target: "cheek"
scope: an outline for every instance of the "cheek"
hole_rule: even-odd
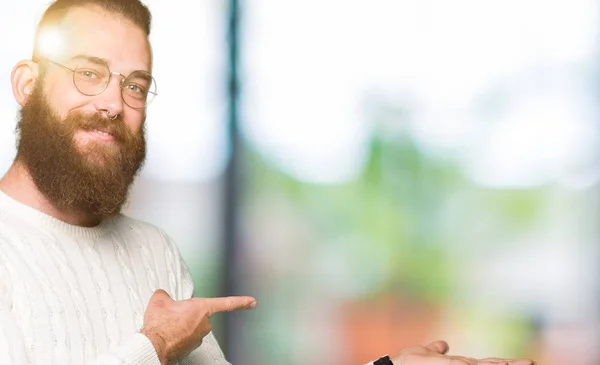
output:
[[[142,130],[145,123],[146,116],[145,111],[132,111],[125,115],[124,122],[128,129],[135,135],[139,134]]]
[[[57,78],[51,79],[49,78],[44,81],[44,88],[43,90],[45,97],[53,111],[62,119],[66,118],[70,110],[75,109],[85,104],[85,96],[78,92],[74,86],[71,78],[65,77],[66,78],[55,79]]]

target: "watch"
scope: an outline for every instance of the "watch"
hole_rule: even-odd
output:
[[[394,365],[389,356],[387,355],[386,355],[373,362],[374,365]]]

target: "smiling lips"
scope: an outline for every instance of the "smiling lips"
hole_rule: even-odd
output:
[[[113,135],[108,132],[104,130],[95,129],[93,130],[86,131],[86,133],[95,139],[101,140],[104,141],[115,141],[115,139],[114,135]]]

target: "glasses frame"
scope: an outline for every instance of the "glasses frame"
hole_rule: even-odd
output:
[[[147,107],[154,99],[159,93],[152,91],[148,90],[148,94],[152,94],[153,95],[149,103],[147,98],[144,105],[139,107],[135,107],[130,105],[125,99],[123,93],[123,89],[125,85],[125,80],[133,74],[137,72],[142,72],[148,75],[151,79],[154,85],[154,89],[157,90],[157,84],[153,76],[149,72],[142,70],[138,70],[132,71],[129,75],[125,75],[119,72],[111,71],[108,65],[104,61],[100,59],[94,58],[94,60],[103,63],[108,71],[108,78],[104,84],[102,90],[97,93],[93,94],[86,93],[80,90],[75,80],[75,73],[77,70],[77,66],[74,69],[57,62],[51,59],[46,59],[50,62],[71,72],[72,74],[72,79],[74,87],[82,94],[88,96],[96,96],[101,94],[107,89],[109,85],[113,75],[121,76],[122,78],[119,84],[120,91],[121,97],[124,103],[130,107],[134,109],[143,109]]]

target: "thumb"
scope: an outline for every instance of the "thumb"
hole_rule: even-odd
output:
[[[433,342],[426,346],[426,348],[432,351],[436,352],[440,354],[446,354],[449,350],[449,345],[444,341],[439,340]]]
[[[162,289],[159,289],[154,292],[149,301],[149,305],[154,306],[160,307],[164,306],[165,303],[173,301],[173,300],[166,291]]]

